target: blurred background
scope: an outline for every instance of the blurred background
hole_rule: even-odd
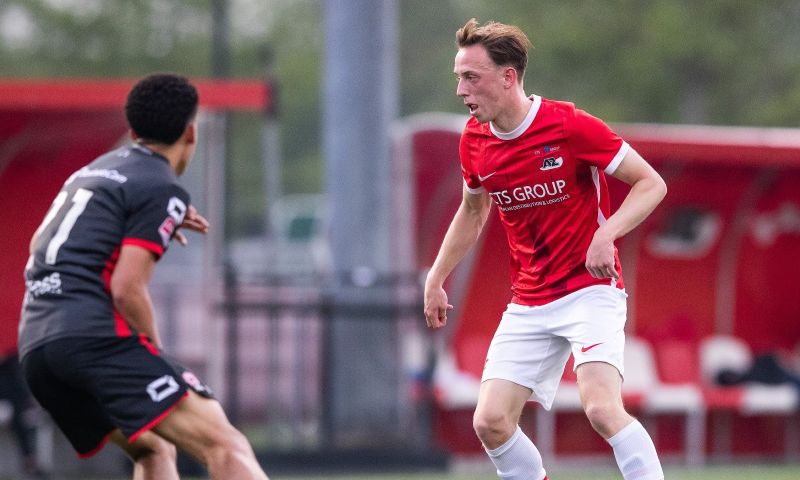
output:
[[[795,280],[800,264],[800,6],[796,0],[694,2],[686,0],[617,1],[347,0],[0,0],[0,315],[0,347],[5,358],[14,354],[28,240],[68,174],[127,138],[122,104],[134,80],[153,71],[175,71],[196,81],[201,94],[201,144],[183,182],[213,226],[208,237],[191,236],[188,248],[175,247],[160,262],[151,286],[164,346],[211,384],[233,422],[247,434],[271,476],[336,475],[381,478],[379,472],[406,472],[402,478],[495,478],[470,425],[486,348],[508,298],[507,248],[500,224],[490,220],[480,244],[451,277],[447,292],[456,307],[449,326],[435,335],[424,328],[421,285],[461,196],[457,140],[467,118],[452,75],[455,31],[471,17],[519,25],[534,44],[525,78],[526,92],[571,102],[612,124],[666,179],[671,193],[642,226],[618,243],[629,297],[626,404],[650,428],[671,478],[800,478],[800,298]],[[553,478],[580,478],[585,467],[615,479],[611,452],[581,414],[570,363],[552,413],[530,404],[522,425],[540,447]],[[111,478],[127,474],[127,461],[111,449],[80,463],[46,416],[34,408],[25,412],[35,426],[35,455],[53,478]],[[0,475],[18,479],[23,461],[14,437],[14,404],[0,404]],[[618,206],[627,188],[611,180],[613,202]],[[183,472],[203,476],[201,468],[181,457]]]

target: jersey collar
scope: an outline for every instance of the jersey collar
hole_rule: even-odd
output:
[[[541,105],[542,98],[537,95],[530,95],[532,103],[526,116],[522,123],[510,132],[503,132],[497,131],[492,123],[489,123],[492,134],[502,140],[512,140],[522,135],[530,126],[533,122]]]
[[[156,152],[137,142],[131,144],[130,148],[146,155],[161,159],[169,163],[168,159],[162,155]]]

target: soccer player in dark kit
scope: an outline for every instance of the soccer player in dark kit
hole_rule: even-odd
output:
[[[191,206],[188,193],[178,184],[177,177],[183,173],[195,152],[197,130],[195,119],[198,102],[197,90],[184,77],[157,73],[141,80],[130,90],[125,107],[133,144],[104,154],[68,177],[31,241],[29,259],[25,270],[26,290],[19,332],[19,348],[23,372],[34,396],[49,413],[81,457],[92,456],[110,440],[123,449],[134,462],[134,479],[177,479],[176,446],[206,465],[213,479],[267,479],[245,437],[231,425],[221,407],[204,386],[163,355],[147,285],[158,259],[162,256],[173,238],[185,245],[186,240],[179,227],[205,233],[209,223]]]

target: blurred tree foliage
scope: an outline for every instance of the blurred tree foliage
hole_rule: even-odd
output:
[[[447,2],[404,0],[403,4],[403,112],[425,111],[425,104],[445,108],[447,96],[454,97],[455,86],[451,76],[454,32],[471,16],[482,22],[493,20],[519,25],[534,43],[525,80],[526,90],[557,99],[566,99],[609,121],[687,123],[731,125],[800,126],[800,118],[800,3],[795,0],[767,0],[762,2],[670,0],[609,0],[588,2],[579,0],[542,1],[508,0],[497,2],[482,0],[454,0]],[[442,51],[440,45],[448,45],[450,52]]]
[[[570,101],[609,121],[630,122],[706,123],[728,125],[799,126],[800,112],[800,2],[789,0],[695,2],[691,0],[570,0],[550,1],[508,0],[397,0],[400,12],[401,115],[433,110],[466,113],[455,94],[453,75],[454,33],[469,17],[518,24],[535,44],[524,83],[528,92]],[[134,77],[153,71],[175,71],[192,76],[211,75],[211,0],[1,0],[0,5],[0,73],[5,76],[93,77]],[[322,0],[231,0],[231,69],[235,77],[264,77],[265,59],[270,58],[272,75],[278,87],[284,163],[284,185],[287,192],[316,192],[323,188],[320,145],[322,61],[324,39]],[[232,163],[236,188],[234,229],[243,233],[263,218],[258,115],[237,114],[232,117],[234,136]]]
[[[0,75],[18,77],[137,77],[155,71],[172,71],[194,77],[209,77],[211,73],[211,38],[212,24],[210,0],[0,0]],[[271,59],[271,74],[278,89],[284,159],[284,181],[287,192],[318,192],[321,188],[320,123],[321,7],[318,1],[300,0],[230,0],[231,70],[234,77],[262,78],[266,72],[266,60]],[[238,234],[254,233],[262,228],[264,204],[262,192],[261,127],[259,114],[235,113],[229,116],[232,143],[230,156],[232,181],[236,188],[229,192],[231,229]]]

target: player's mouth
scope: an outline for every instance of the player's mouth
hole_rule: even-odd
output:
[[[476,110],[478,109],[478,105],[473,103],[466,103],[464,104],[468,107],[470,114],[471,115],[475,115]]]

